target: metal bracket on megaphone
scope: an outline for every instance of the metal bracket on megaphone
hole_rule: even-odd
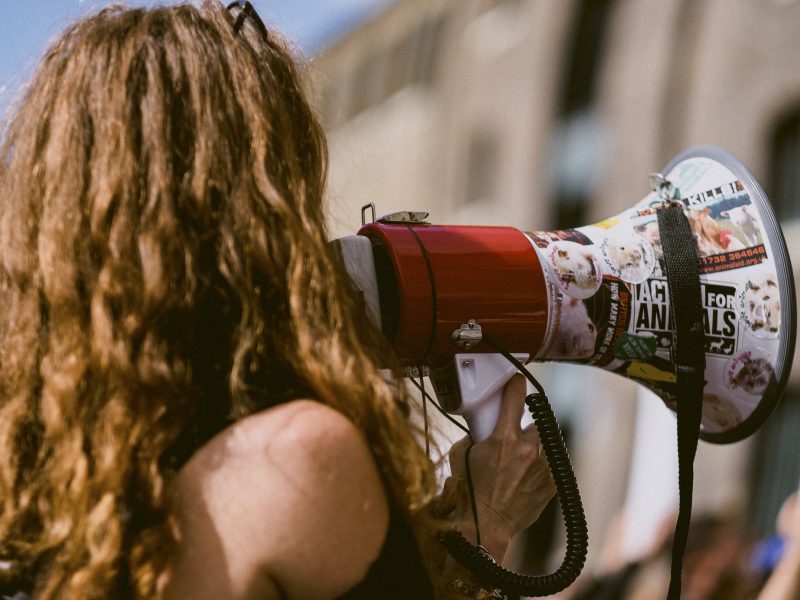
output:
[[[471,319],[452,332],[453,343],[465,352],[455,354],[451,368],[442,368],[432,373],[432,381],[438,395],[450,396],[445,405],[451,413],[462,415],[468,423],[473,441],[480,441],[485,439],[491,434],[499,416],[504,386],[514,374],[519,371],[517,366],[500,353],[465,353],[483,341],[483,333],[480,325],[475,319]],[[512,353],[513,358],[521,364],[528,363],[529,354],[521,353]],[[454,379],[458,386],[444,382],[449,377]],[[457,397],[451,397],[457,392]]]
[[[483,341],[482,329],[475,319],[470,319],[452,332],[453,343],[464,352],[455,354],[452,362],[431,372],[431,379],[437,394],[448,411],[463,416],[467,422],[473,441],[481,441],[490,435],[498,419],[502,400],[503,387],[519,369],[500,353],[466,353]],[[529,358],[528,354],[514,353],[513,357],[523,365]]]
[[[483,338],[481,326],[473,319],[469,319],[466,324],[461,324],[459,328],[453,331],[451,338],[457,347],[468,350],[482,341]]]
[[[659,195],[663,205],[668,205],[673,201],[676,192],[676,188],[672,182],[664,177],[665,176],[661,173],[656,172],[649,175],[649,181],[651,190]]]

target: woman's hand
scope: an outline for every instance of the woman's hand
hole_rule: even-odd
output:
[[[525,381],[521,375],[515,375],[504,388],[500,413],[497,424],[489,437],[473,445],[469,452],[469,466],[474,489],[481,543],[498,563],[502,561],[511,538],[534,522],[556,492],[535,426],[521,427],[526,389]],[[469,438],[465,438],[453,445],[449,455],[452,475],[445,484],[444,497],[455,495],[455,509],[452,520],[456,528],[471,542],[476,543],[475,526],[467,481],[465,460],[470,444]]]

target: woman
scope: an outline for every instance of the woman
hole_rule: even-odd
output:
[[[183,5],[149,10],[112,8],[72,25],[48,50],[4,132],[0,178],[0,245],[2,310],[0,316],[0,556],[6,591],[23,590],[38,598],[367,598],[479,597],[483,594],[441,550],[434,532],[452,526],[475,540],[474,522],[460,472],[465,445],[456,448],[450,502],[436,502],[433,470],[409,421],[409,399],[402,385],[379,368],[392,362],[349,295],[343,271],[329,250],[322,210],[325,163],[325,140],[305,98],[289,53],[275,33],[267,31],[250,8],[226,10],[213,0],[199,6]],[[533,521],[553,493],[535,432],[519,430],[524,385],[516,379],[507,387],[501,421],[492,437],[471,450],[481,539],[496,559],[501,560],[510,536]]]

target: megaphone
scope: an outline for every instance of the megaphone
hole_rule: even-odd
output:
[[[601,222],[568,230],[527,232],[511,227],[433,225],[425,221],[428,213],[400,212],[375,220],[364,224],[358,234],[338,241],[348,273],[363,294],[367,310],[408,366],[428,366],[439,397],[449,411],[463,413],[482,439],[492,430],[503,384],[516,369],[497,359],[496,350],[481,342],[481,332],[490,332],[494,341],[523,361],[561,361],[595,366],[635,380],[655,392],[674,411],[677,402],[676,381],[670,352],[675,336],[656,212],[666,202],[680,202],[691,227],[698,261],[704,317],[705,365],[701,438],[714,443],[736,442],[755,432],[776,405],[787,382],[794,352],[796,311],[793,277],[785,241],[764,191],[743,163],[719,148],[703,146],[678,154],[652,182],[652,191],[631,208]]]

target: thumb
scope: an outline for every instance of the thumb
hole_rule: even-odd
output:
[[[517,373],[506,383],[503,391],[500,411],[497,423],[492,434],[501,434],[508,431],[521,430],[521,421],[524,409],[526,392],[526,385],[524,377]]]
[[[467,449],[472,443],[469,437],[465,436],[453,445],[449,453],[449,462],[452,475],[459,477],[463,475],[465,467],[465,456]]]

